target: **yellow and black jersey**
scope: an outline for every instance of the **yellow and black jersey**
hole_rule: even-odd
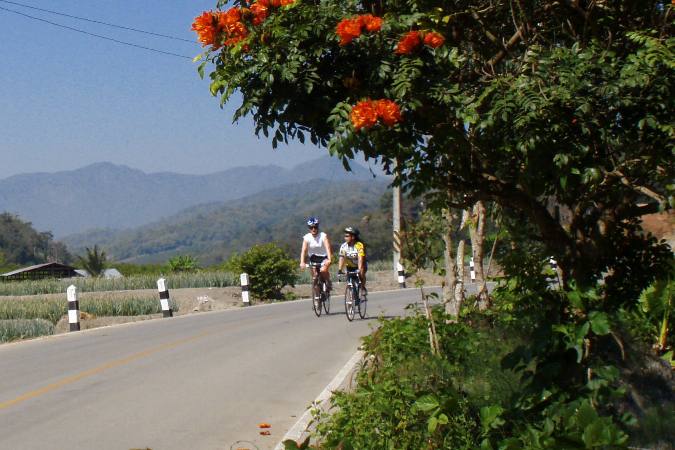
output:
[[[362,242],[356,242],[353,246],[349,246],[346,242],[341,245],[339,252],[339,256],[344,257],[347,268],[352,269],[358,268],[358,258],[361,256],[365,258],[366,256],[365,247]]]

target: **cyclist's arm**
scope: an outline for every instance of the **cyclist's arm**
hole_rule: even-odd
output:
[[[341,253],[339,254],[338,267],[338,271],[343,272],[344,270],[345,262],[345,258],[343,254]]]
[[[357,261],[358,269],[359,273],[363,276],[365,273],[365,262],[366,258],[365,251],[363,244],[359,243],[357,250],[358,252],[358,257]]]
[[[327,255],[327,259],[325,263],[325,267],[330,267],[330,266],[332,262],[332,253],[330,241],[327,235],[324,240],[324,247],[326,251]]]
[[[307,248],[308,246],[307,242],[303,239],[302,250],[301,249],[300,262],[300,267],[303,268],[305,267],[305,256],[307,252]]]

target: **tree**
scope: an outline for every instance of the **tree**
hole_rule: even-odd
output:
[[[252,115],[257,133],[272,134],[272,146],[295,138],[304,142],[305,136],[347,161],[359,151],[390,169],[397,160],[396,182],[413,192],[428,196],[431,208],[469,208],[477,201],[493,201],[508,209],[523,213],[550,254],[558,259],[565,282],[588,286],[606,272],[608,289],[635,295],[650,281],[648,275],[626,284],[626,275],[641,265],[656,265],[669,254],[639,233],[639,218],[643,213],[673,207],[674,131],[672,120],[675,40],[672,35],[672,5],[663,1],[529,1],[497,2],[486,0],[444,2],[437,0],[327,1],[259,0],[255,2],[237,1],[230,10],[204,13],[193,25],[207,49],[199,73],[213,63],[211,92],[226,103],[238,91],[242,100],[233,120]]]
[[[107,264],[107,259],[106,252],[95,245],[93,249],[87,247],[85,248],[86,256],[80,256],[78,257],[80,265],[93,277],[98,277],[102,276]]]
[[[282,298],[281,289],[287,285],[294,285],[296,278],[296,262],[287,256],[285,252],[274,243],[253,245],[248,251],[238,254],[234,254],[225,264],[225,268],[237,274],[247,273],[249,277],[250,290],[254,297],[260,299],[277,299]]]
[[[168,262],[168,267],[171,272],[188,272],[195,271],[199,268],[199,264],[196,258],[190,255],[177,255],[177,256],[170,258]]]

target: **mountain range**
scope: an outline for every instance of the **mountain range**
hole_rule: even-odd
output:
[[[342,229],[347,225],[360,226],[369,244],[369,258],[385,259],[391,251],[391,217],[389,212],[390,200],[385,197],[388,183],[378,176],[378,180],[336,181],[317,179],[307,182],[295,183],[264,191],[236,200],[198,205],[152,223],[133,229],[119,231],[109,230],[97,230],[65,237],[63,241],[73,253],[82,255],[85,247],[100,246],[115,261],[141,263],[161,263],[178,254],[187,254],[198,257],[200,263],[210,265],[224,261],[234,252],[241,252],[258,243],[275,242],[292,255],[299,253],[301,236],[307,232],[305,222],[307,216],[316,215],[321,217],[323,230],[332,235],[335,249],[341,243]]]
[[[150,173],[111,163],[98,163],[70,171],[16,175],[0,180],[0,212],[9,212],[31,222],[37,230],[50,230],[57,238],[97,229],[106,229],[105,234],[109,234],[111,230],[120,230],[143,226],[197,205],[218,202],[223,203],[268,191],[268,198],[277,189],[290,185],[296,190],[306,190],[309,199],[312,186],[310,180],[334,183],[373,182],[373,175],[368,169],[353,163],[351,172],[346,172],[339,160],[327,156],[288,169],[272,165],[240,167],[205,175],[188,175],[168,172]],[[379,185],[387,178],[379,176],[375,183]]]

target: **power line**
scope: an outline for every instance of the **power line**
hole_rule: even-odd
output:
[[[0,2],[11,4],[18,6],[32,9],[57,15],[107,26],[122,29],[164,38],[198,44],[196,41],[173,36],[161,34],[126,26],[118,25],[102,21],[76,16],[55,11],[41,8],[7,0],[0,0]]]
[[[0,10],[1,10],[19,15],[35,20],[47,23],[59,27],[94,37],[133,47],[167,55],[192,60],[192,57],[171,52],[165,51],[128,42],[105,36],[100,35],[65,25],[60,24],[44,19],[36,17],[17,11],[5,8],[0,6]]]

